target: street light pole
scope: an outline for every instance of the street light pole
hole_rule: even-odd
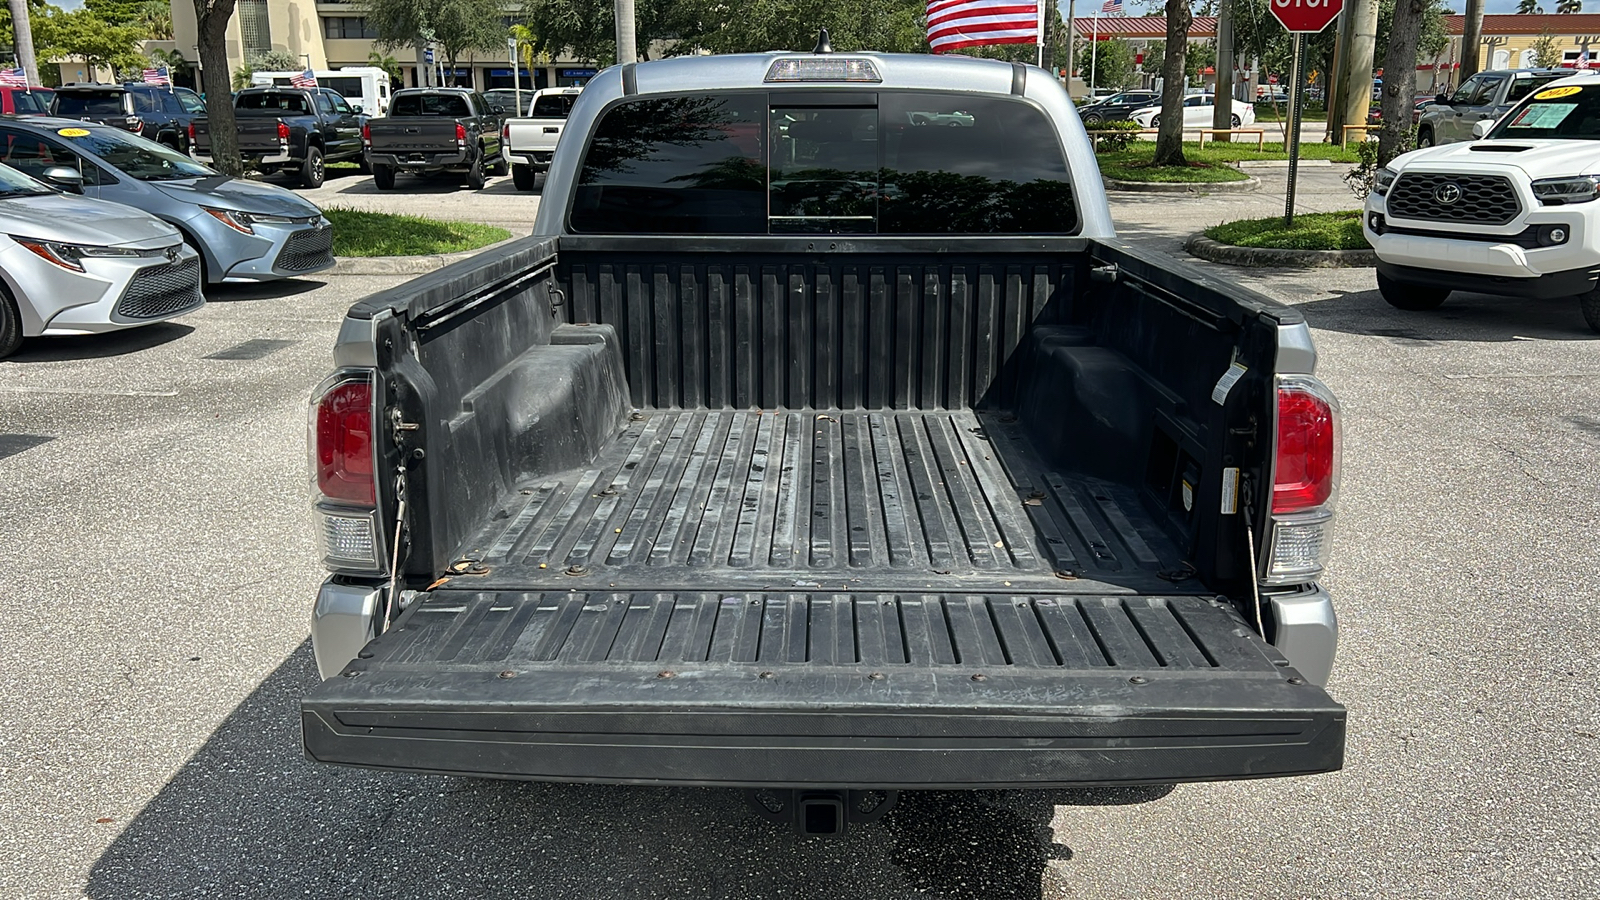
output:
[[[618,64],[628,64],[637,62],[637,46],[635,24],[635,9],[634,0],[614,0],[615,29],[616,37],[616,56]]]

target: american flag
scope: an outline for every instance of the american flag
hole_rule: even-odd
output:
[[[1039,37],[1038,28],[1039,8],[1036,4],[1007,0],[929,0],[927,7],[927,35],[931,49],[936,53],[983,45],[1022,43],[1036,43]]]
[[[1576,63],[1576,68],[1580,70],[1586,70],[1590,68],[1590,58],[1588,50],[1584,49],[1580,55]]]
[[[1123,11],[1123,0],[1105,0],[1100,10],[1100,15],[1120,15]]]
[[[315,88],[319,86],[312,70],[308,68],[302,72],[291,76],[290,81],[292,87],[299,88]]]
[[[147,68],[142,71],[142,80],[144,84],[168,86],[171,85],[169,69],[166,65],[154,68]]]
[[[26,88],[30,86],[24,69],[18,67],[14,68],[0,69],[0,87]]]

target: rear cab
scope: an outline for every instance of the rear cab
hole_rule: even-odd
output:
[[[316,523],[330,577],[316,599],[311,634],[324,683],[301,703],[309,756],[344,765],[559,781],[730,786],[785,791],[1011,788],[1252,778],[1331,771],[1342,765],[1345,711],[1325,693],[1338,635],[1331,598],[1319,585],[1337,491],[1338,404],[1316,378],[1309,331],[1297,311],[1115,239],[1092,151],[1062,86],[1039,69],[995,61],[926,56],[770,54],[670,59],[602,71],[576,102],[553,160],[534,235],[369,298],[351,309],[310,413]]]
[[[133,97],[122,85],[89,83],[69,83],[56,88],[52,98],[51,114],[57,117],[110,125],[141,135],[146,125],[136,112]]]
[[[399,90],[392,97],[389,116],[369,121],[363,133],[366,158],[382,182],[382,172],[392,179],[394,173],[427,174],[449,172],[481,175],[490,158],[498,166],[501,118],[481,95],[469,89],[448,88]]]
[[[565,122],[582,88],[555,88],[538,90],[531,100],[526,117],[506,119],[502,133],[502,154],[516,176],[520,189],[524,174],[529,175],[547,171]]]

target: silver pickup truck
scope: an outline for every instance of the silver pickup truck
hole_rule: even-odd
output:
[[[539,90],[531,100],[527,117],[507,119],[502,130],[501,152],[510,167],[516,189],[531,192],[536,186],[537,175],[548,169],[566,120],[582,88],[572,87]]]
[[[365,299],[350,310],[311,412],[317,537],[330,575],[315,601],[311,632],[323,683],[301,702],[305,748],[318,761],[369,768],[555,781],[747,788],[755,812],[810,834],[834,834],[888,810],[900,789],[1034,788],[1255,778],[1328,772],[1342,766],[1347,714],[1325,691],[1338,639],[1332,599],[1321,586],[1338,483],[1339,405],[1312,372],[1317,358],[1302,314],[1200,269],[1117,241],[1093,152],[1065,91],[1050,72],[1008,62],[941,56],[812,53],[685,57],[606,69],[578,97],[552,163],[532,235]]]

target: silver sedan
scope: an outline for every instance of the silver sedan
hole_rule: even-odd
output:
[[[140,209],[173,224],[201,254],[207,282],[259,281],[310,274],[333,267],[332,226],[316,206],[281,187],[225,176],[172,149],[110,126],[53,118],[0,120],[0,161],[47,182],[46,172],[64,165],[81,173],[81,184],[55,183],[99,199],[110,200]]]
[[[64,195],[15,170],[0,164],[0,358],[12,354],[25,337],[93,334],[148,324],[188,313],[202,306],[199,257],[170,223],[120,204]]]

